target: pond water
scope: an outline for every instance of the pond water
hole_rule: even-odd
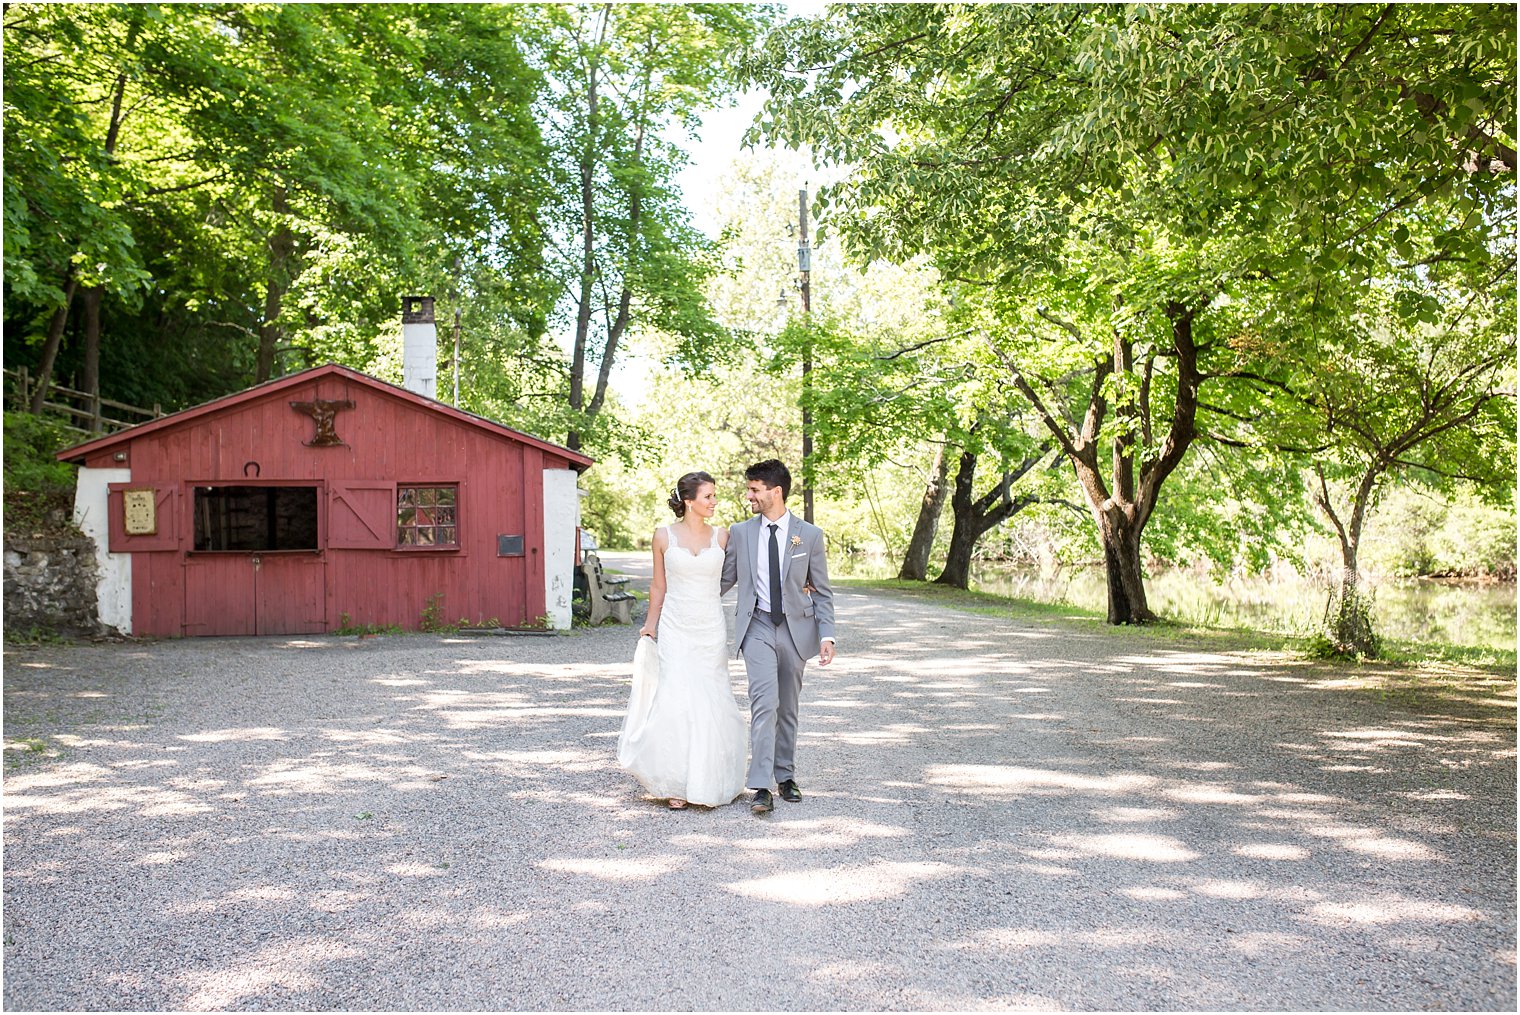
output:
[[[1295,577],[1234,577],[1222,582],[1189,571],[1169,570],[1151,574],[1146,583],[1149,606],[1157,613],[1183,623],[1303,635],[1318,630],[1324,616],[1330,589],[1321,582]],[[1451,583],[1434,581],[1386,579],[1369,583],[1378,633],[1390,639],[1509,649],[1516,648],[1516,586],[1504,583]],[[1064,603],[1101,612],[1106,610],[1106,582],[1101,568],[1065,569],[1054,574],[1042,574],[1039,568],[984,563],[973,570],[972,587],[983,592],[1049,603]],[[843,563],[842,575],[879,578],[896,575],[885,563],[854,557]]]

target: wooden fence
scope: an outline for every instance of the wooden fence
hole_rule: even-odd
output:
[[[42,405],[44,410],[64,416],[67,429],[87,436],[115,432],[164,415],[159,404],[147,409],[50,383]],[[28,410],[38,383],[24,366],[17,369],[6,369],[2,372],[10,390],[10,403],[13,409]]]

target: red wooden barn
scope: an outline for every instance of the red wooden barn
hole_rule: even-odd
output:
[[[568,628],[579,502],[576,477],[592,459],[354,370],[331,364],[288,376],[61,452],[59,458],[81,464],[75,517],[99,546],[101,622],[127,633],[164,636],[326,633],[347,625],[393,625],[416,630],[428,619],[518,626],[540,622]]]

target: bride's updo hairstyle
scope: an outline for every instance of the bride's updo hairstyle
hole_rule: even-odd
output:
[[[683,518],[686,512],[686,502],[693,501],[697,498],[700,487],[704,484],[715,484],[714,480],[707,472],[697,471],[683,475],[678,481],[667,503],[677,519]]]

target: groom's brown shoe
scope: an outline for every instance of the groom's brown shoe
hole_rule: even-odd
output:
[[[775,810],[771,792],[767,789],[760,789],[755,792],[751,805],[751,812],[757,815],[767,814]]]
[[[794,780],[785,780],[780,783],[778,787],[778,792],[782,799],[790,803],[801,802],[802,796],[799,788]]]

